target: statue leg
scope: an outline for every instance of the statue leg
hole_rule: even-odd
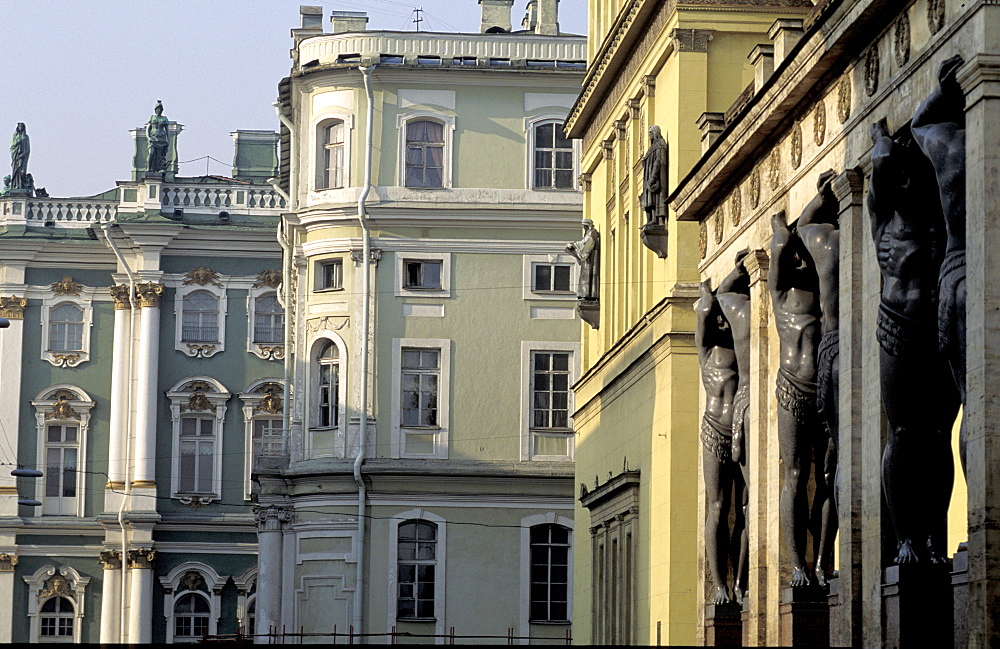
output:
[[[749,560],[748,561],[749,549],[747,523],[749,515],[749,473],[746,461],[746,454],[744,453],[743,461],[733,465],[734,475],[734,500],[740,504],[736,512],[736,522],[733,534],[733,543],[737,546],[738,550],[733,562],[734,570],[734,585],[733,592],[735,600],[742,605],[747,589]]]
[[[808,523],[807,485],[810,472],[810,447],[802,426],[788,410],[779,406],[778,413],[779,454],[784,470],[784,479],[780,495],[780,519],[783,536],[790,556],[792,567],[791,586],[797,587],[810,585],[804,558]]]
[[[837,531],[837,513],[834,498],[834,476],[837,465],[836,447],[831,437],[824,431],[818,431],[818,441],[815,451],[816,475],[812,517],[815,537],[815,573],[819,584],[824,587],[827,582],[827,575],[832,572],[834,543]]]
[[[713,581],[714,591],[713,603],[720,604],[729,602],[726,576],[728,571],[729,549],[729,539],[728,520],[730,503],[731,475],[715,453],[703,445],[702,450],[706,497],[705,540],[709,571]]]

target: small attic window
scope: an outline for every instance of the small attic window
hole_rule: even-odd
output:
[[[452,60],[453,65],[457,65],[476,66],[478,62],[477,57],[456,57]]]
[[[441,65],[441,58],[438,56],[417,56],[417,65]]]
[[[556,67],[556,62],[551,60],[527,60],[526,63],[527,67],[532,68],[552,68]]]
[[[391,55],[382,54],[380,57],[380,64],[404,64],[404,57],[401,55]]]
[[[509,58],[490,58],[490,66],[501,67],[508,67],[512,64]]]
[[[555,68],[568,69],[586,69],[587,65],[586,61],[555,61]]]
[[[489,28],[484,32],[489,34],[508,33],[508,31],[502,27],[498,26],[494,26]]]
[[[361,63],[361,55],[358,53],[354,53],[350,54],[344,54],[338,55],[337,59],[337,63],[342,64],[356,64]]]

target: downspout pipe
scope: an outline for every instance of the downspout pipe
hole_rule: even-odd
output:
[[[356,582],[354,620],[354,627],[359,633],[363,633],[365,555],[366,511],[366,487],[361,473],[366,454],[368,410],[369,339],[371,312],[370,302],[371,284],[371,239],[365,203],[370,192],[372,176],[373,119],[374,110],[371,75],[376,66],[360,66],[358,70],[362,73],[367,99],[365,133],[364,179],[357,206],[357,214],[362,233],[362,315],[361,329],[362,333],[360,403],[361,416],[359,428],[358,452],[354,464],[354,477],[358,490],[358,501],[356,555]]]
[[[289,299],[291,288],[293,246],[286,233],[286,224],[283,218],[277,232],[277,238],[282,250],[282,289],[285,312],[283,338],[286,345],[283,368],[283,389],[285,393],[285,406],[282,413],[282,431],[288,443],[290,434],[290,413],[291,409],[289,397],[291,395],[290,380],[292,369],[292,349],[289,343],[292,324],[291,300]],[[285,193],[277,182],[272,181],[271,185],[285,200],[290,212],[294,212],[297,208],[295,184],[296,179],[298,142],[293,124],[283,112],[279,102],[272,102],[278,119],[289,131],[290,143],[289,181],[290,193]]]
[[[130,322],[128,352],[129,354],[126,399],[126,418],[124,467],[125,489],[119,508],[117,519],[120,527],[121,539],[121,549],[120,617],[120,633],[119,642],[125,643],[127,620],[126,612],[128,599],[127,578],[127,537],[124,521],[124,509],[131,496],[132,477],[130,472],[131,438],[134,432],[133,422],[132,399],[134,371],[133,366],[134,359],[133,346],[135,335],[135,316],[138,311],[135,302],[135,278],[127,262],[108,231],[112,228],[112,223],[104,223],[102,230],[109,246],[117,258],[120,265],[124,269],[129,281]]]

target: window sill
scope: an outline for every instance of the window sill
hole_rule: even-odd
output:
[[[550,434],[571,435],[575,433],[574,429],[566,427],[568,428],[529,428],[530,432],[534,433],[543,434]]]
[[[337,287],[317,288],[312,291],[315,293],[339,292],[345,290],[343,286]]]
[[[534,191],[551,192],[576,192],[580,190],[577,188],[566,188],[544,187],[534,187],[530,188]]]
[[[401,288],[406,291],[423,292],[438,292],[446,290],[439,286],[435,287],[421,286],[411,286],[405,285]]]
[[[551,621],[533,620],[529,620],[529,624],[549,626],[567,626],[572,624],[572,622],[568,620],[562,621]]]
[[[396,617],[397,622],[414,623],[433,623],[437,621],[437,619],[432,617],[430,618],[404,618]]]

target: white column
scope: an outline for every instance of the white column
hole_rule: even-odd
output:
[[[9,328],[0,331],[0,410],[3,414],[3,425],[0,429],[0,461],[16,464],[20,462],[18,444],[22,358],[23,313],[28,301],[23,297],[0,297],[0,316],[7,318],[10,323]],[[17,480],[9,474],[13,467],[5,466],[0,472],[0,516],[18,516],[17,503],[18,497]],[[24,496],[34,497],[30,492]],[[41,488],[38,483],[35,488]]]
[[[103,578],[100,617],[100,644],[106,644],[119,643],[120,624],[121,586],[121,554],[117,551],[102,551],[100,557],[103,567]]]
[[[129,572],[129,602],[128,636],[126,642],[130,644],[146,644],[152,642],[152,618],[153,604],[152,600],[153,582],[153,576],[152,563],[156,556],[156,551],[151,549],[135,549],[128,552]]]
[[[155,496],[155,454],[160,310],[160,298],[164,291],[163,284],[147,282],[136,285],[136,291],[139,299],[140,315],[136,369],[135,421],[136,425],[134,446],[132,455],[134,459],[133,490],[151,490],[150,496]],[[135,507],[155,510],[155,500],[151,500],[148,507]]]
[[[257,634],[267,634],[270,627],[281,627],[283,571],[283,523],[290,521],[292,517],[292,511],[288,508],[271,505],[255,507],[254,512],[258,527],[258,565],[256,623]],[[267,637],[258,637],[256,643],[265,643],[269,641]]]
[[[12,553],[0,553],[0,619],[13,620],[13,613],[15,569],[18,560],[16,555]],[[12,643],[12,623],[2,623],[0,627],[0,644]]]
[[[131,321],[132,313],[128,295],[130,287],[126,285],[116,285],[109,288],[114,301],[114,327],[111,384],[110,434],[108,454],[108,489],[120,492],[124,490],[125,472],[124,459],[128,417],[128,376],[131,348]],[[110,508],[113,504],[106,499],[105,507]]]

